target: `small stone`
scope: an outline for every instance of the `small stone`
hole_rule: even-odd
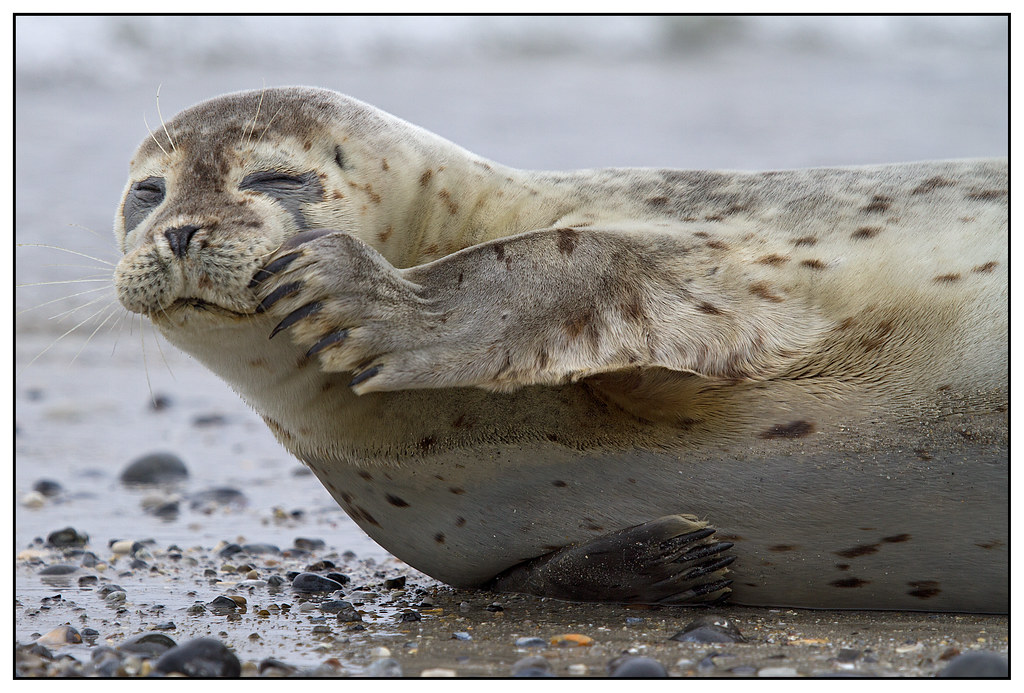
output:
[[[215,613],[227,613],[236,611],[239,605],[234,600],[229,597],[221,595],[209,602],[208,607]]]
[[[452,635],[452,639],[464,641],[468,641],[472,640],[472,636],[467,632],[454,632]]]
[[[136,459],[123,470],[120,477],[121,482],[125,484],[158,484],[181,481],[189,476],[188,471],[183,461],[176,455],[169,453],[152,453]]]
[[[88,543],[88,535],[79,532],[71,527],[67,527],[61,530],[58,530],[49,534],[46,541],[48,545],[56,547],[66,547],[83,546]]]
[[[376,660],[364,669],[363,675],[368,677],[383,678],[397,678],[402,677],[402,670],[400,664],[395,660],[387,657]]]
[[[550,639],[551,644],[560,647],[588,647],[593,645],[594,641],[588,636],[580,634],[562,634],[554,637]]]
[[[279,547],[274,545],[263,543],[248,543],[241,546],[242,550],[247,554],[252,556],[270,554],[276,555],[282,553]]]
[[[354,608],[350,602],[342,600],[329,600],[320,604],[321,611],[328,613],[338,613],[345,610]]]
[[[78,578],[78,585],[83,587],[88,586],[94,585],[98,583],[98,577],[94,575],[85,575]]]
[[[526,648],[537,647],[541,648],[545,647],[549,644],[545,639],[538,637],[519,637],[514,643],[517,648]]]
[[[511,670],[512,677],[521,678],[543,678],[554,677],[550,664],[547,659],[541,656],[531,656],[519,660],[512,665]]]
[[[33,491],[22,496],[20,503],[25,507],[33,509],[37,509],[43,507],[46,503],[46,498],[43,494]]]
[[[188,496],[191,509],[200,512],[211,512],[218,508],[228,506],[240,508],[245,507],[248,503],[246,496],[239,490],[228,487],[218,487],[194,493]]]
[[[378,658],[387,658],[391,656],[391,652],[388,648],[381,646],[382,647],[373,648],[369,653],[371,657]]]
[[[324,540],[316,538],[305,538],[299,537],[294,540],[294,547],[307,551],[311,551],[325,548],[326,544]]]
[[[112,553],[119,555],[127,555],[131,552],[134,542],[130,540],[119,540],[110,544],[110,549]]]
[[[267,658],[259,662],[258,668],[259,674],[268,674],[268,670],[272,675],[286,676],[296,672],[296,667],[284,663],[272,658]]]
[[[57,576],[68,575],[78,571],[78,567],[76,566],[63,564],[57,564],[55,565],[47,566],[39,571],[38,574],[44,576]]]
[[[333,580],[344,586],[352,580],[346,575],[341,573],[335,572],[330,572],[325,575],[328,579]]]
[[[405,587],[406,581],[406,577],[401,575],[400,577],[384,580],[384,587],[387,589],[400,589]]]
[[[608,673],[610,677],[639,678],[667,678],[668,674],[664,666],[656,660],[650,657],[625,655],[615,658],[608,665]]]
[[[442,668],[433,668],[429,669],[426,669],[421,672],[421,677],[428,678],[452,678],[456,677],[456,673],[454,670]]]
[[[856,661],[860,657],[862,653],[858,650],[845,648],[841,648],[835,658],[836,661],[842,663],[851,663]]]
[[[285,580],[282,576],[278,575],[274,575],[267,578],[267,586],[276,588],[285,584]]]
[[[82,643],[82,636],[76,629],[68,625],[62,625],[39,637],[35,642],[40,645],[48,647],[56,647],[68,644],[77,644]]]
[[[411,610],[407,610],[399,614],[398,618],[399,622],[414,622],[419,621],[423,618],[418,612]]]
[[[316,574],[307,572],[298,574],[292,581],[291,587],[294,592],[305,593],[332,592],[336,590],[342,589],[342,585],[335,581]]]
[[[176,647],[164,653],[156,663],[156,670],[165,673],[180,673],[192,677],[239,677],[241,670],[239,659],[222,643],[212,638],[197,638]]]
[[[58,495],[63,491],[63,487],[58,482],[47,479],[39,479],[34,485],[32,490],[46,497],[53,497]]]
[[[1003,656],[993,652],[983,651],[972,651],[960,655],[951,660],[947,666],[938,673],[938,677],[949,678],[1004,678],[1009,676],[1008,660]]]
[[[572,676],[585,676],[588,671],[587,665],[580,663],[572,663],[567,668],[567,673]]]
[[[175,641],[162,633],[150,632],[134,636],[126,640],[118,646],[118,651],[136,654],[151,658],[156,658],[178,645]]]
[[[109,603],[115,603],[122,602],[126,601],[127,594],[123,591],[113,591],[106,595],[105,601]]]
[[[739,643],[746,642],[746,639],[731,621],[721,616],[706,616],[693,621],[686,625],[683,630],[669,638],[674,641],[704,643]]]

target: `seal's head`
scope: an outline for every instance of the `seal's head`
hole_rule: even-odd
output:
[[[416,144],[440,139],[363,103],[328,90],[305,88],[277,88],[232,94],[207,101],[180,113],[141,144],[131,164],[130,177],[115,218],[115,234],[124,256],[114,272],[118,298],[128,310],[147,315],[160,325],[177,315],[201,313],[219,318],[252,315],[258,302],[248,283],[267,257],[289,237],[306,229],[334,229],[350,232],[398,261],[405,249],[392,242],[388,248],[380,247],[389,227],[398,226],[412,196],[388,174],[390,160],[396,166],[427,156]]]

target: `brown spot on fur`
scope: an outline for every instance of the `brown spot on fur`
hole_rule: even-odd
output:
[[[750,293],[766,300],[773,302],[780,303],[784,301],[783,298],[773,293],[770,286],[764,282],[757,282],[750,285],[749,289]]]
[[[341,191],[337,190],[333,190],[333,198],[336,199],[344,199],[344,195]]]
[[[845,571],[849,570],[851,566],[848,564],[837,564],[835,565],[836,569],[837,569],[841,571]]]
[[[429,183],[433,174],[433,169],[428,169],[420,176],[420,185],[425,188]]]
[[[557,246],[560,253],[566,256],[571,255],[575,249],[579,240],[580,232],[570,228],[561,228],[556,231],[558,237],[557,242]]]
[[[829,584],[835,587],[842,588],[858,588],[871,583],[869,581],[858,578],[852,577],[850,578],[844,578],[830,582]]]
[[[356,473],[365,480],[370,481],[374,478],[368,471],[364,470],[360,470]]]
[[[312,146],[312,142],[307,140],[304,144],[304,148],[305,152],[310,150]]]
[[[250,367],[255,368],[266,368],[268,365],[264,359],[260,358],[256,358],[249,361],[248,363]]]
[[[875,332],[870,336],[863,337],[860,343],[865,351],[872,351],[879,348],[885,344],[889,335],[893,332],[894,326],[891,321],[884,321],[878,325]]]
[[[409,504],[401,498],[390,494],[386,494],[386,500],[392,505],[396,507],[408,507]]]
[[[364,520],[378,527],[381,526],[370,513],[363,508],[359,506],[354,506],[354,511],[355,509],[357,515],[361,516]]]
[[[922,448],[916,448],[914,451],[918,458],[924,461],[928,461],[933,459],[933,455],[926,449]]]
[[[435,542],[440,544],[444,544],[446,539],[444,533],[439,532],[434,536],[434,540]]]
[[[793,241],[794,246],[798,247],[805,246],[815,246],[818,240],[815,236],[804,236],[799,238],[798,238]]]
[[[588,530],[598,532],[604,532],[605,528],[603,526],[595,524],[587,524],[586,527]]]
[[[464,413],[463,413],[451,424],[455,428],[465,428],[467,429],[472,428],[475,422],[475,418]]]
[[[708,240],[705,245],[710,248],[722,250],[729,250],[729,245],[721,241],[715,240]]]
[[[703,238],[705,239],[711,237],[709,236],[711,235],[706,232],[700,231],[698,231],[693,234],[696,237]]]
[[[388,225],[385,230],[378,234],[378,238],[381,243],[386,243],[391,236],[394,230],[392,225]]]
[[[574,314],[563,324],[563,328],[570,339],[575,339],[580,336],[593,319],[593,314],[591,310],[587,310],[582,312]]]
[[[907,592],[908,595],[923,599],[928,599],[941,593],[941,589],[939,589],[939,583],[935,581],[916,581],[914,582],[907,582],[908,586],[916,588]]]
[[[432,244],[423,250],[424,255],[437,255],[439,252],[439,248],[437,244]]]
[[[720,214],[716,214],[714,215],[707,215],[704,217],[705,221],[712,221],[716,222],[721,221],[725,218]]]
[[[664,196],[656,196],[648,199],[648,203],[655,206],[663,206],[669,203],[669,198]]]
[[[909,534],[901,534],[882,538],[882,541],[888,543],[902,543],[910,540],[913,537]]]
[[[770,254],[759,258],[756,262],[759,264],[774,266],[780,266],[786,263],[791,259],[787,256],[776,254]]]
[[[881,227],[873,227],[863,226],[852,232],[850,238],[858,240],[872,238],[881,233],[882,229]]]
[[[503,244],[498,243],[493,246],[497,261],[503,261],[505,255],[504,250]]]
[[[822,270],[827,267],[826,263],[816,259],[809,259],[801,261],[800,265],[816,270]]]
[[[838,325],[838,329],[843,330],[847,330],[856,325],[857,323],[856,319],[852,317],[847,317]]]
[[[970,192],[965,196],[969,199],[976,200],[993,200],[1008,196],[1008,190],[1004,189],[989,189],[987,190],[978,190]]]
[[[386,158],[382,158],[381,162],[381,166],[382,170],[387,171],[389,170],[389,166],[388,162]]]
[[[882,195],[874,195],[871,202],[860,210],[865,213],[881,213],[886,211],[891,207],[892,199],[891,197]]]
[[[934,277],[933,281],[937,283],[955,282],[961,280],[961,275],[958,273],[948,273],[950,274],[939,275]]]
[[[947,391],[951,389],[951,385],[947,384],[944,384],[939,386],[935,389],[938,391]]]
[[[802,420],[798,420],[785,424],[777,424],[761,433],[759,437],[763,439],[798,438],[805,437],[814,432],[815,428],[814,424],[810,422]]]
[[[988,550],[996,548],[1003,546],[1003,542],[998,540],[989,540],[991,541],[979,542],[975,542],[975,545],[981,548],[988,549]]]
[[[934,176],[927,179],[911,191],[911,194],[918,195],[926,193],[941,187],[949,187],[955,185],[955,181],[938,176]]]
[[[347,504],[350,504],[353,499],[353,498],[350,493],[345,492],[341,492],[340,496],[343,502]]]
[[[456,527],[461,527],[465,525],[466,524],[466,520],[464,517],[460,516],[456,518],[455,523],[454,523]]]
[[[446,189],[441,189],[438,193],[439,196],[445,204],[448,210],[449,214],[454,215],[458,213],[458,206],[451,198],[451,193]]]
[[[643,322],[645,315],[643,305],[637,295],[631,294],[619,307],[620,311],[624,317],[634,322]]]
[[[971,272],[978,273],[988,273],[992,271],[999,263],[994,261],[990,261],[978,266],[974,267]]]
[[[553,433],[550,433],[546,435],[546,437],[550,442],[554,442],[557,443],[559,439],[557,435]]]
[[[833,552],[837,555],[846,558],[855,558],[876,553],[878,552],[878,544],[871,544],[869,545],[861,545],[853,547],[849,549]]]
[[[450,487],[449,492],[456,495],[461,495],[466,493],[467,492],[463,489],[459,487]]]
[[[706,302],[702,302],[697,305],[697,309],[702,312],[713,315],[721,315],[722,311],[716,307]]]
[[[552,485],[556,487],[566,487],[568,483],[562,480],[556,480],[552,482]]]
[[[417,447],[423,452],[427,452],[435,445],[436,441],[433,436],[427,436],[422,439],[417,443]]]
[[[279,423],[269,417],[263,416],[263,419],[266,424],[278,439],[283,441],[286,440],[290,441],[294,440],[294,436]]]
[[[796,550],[797,547],[790,545],[781,544],[779,545],[775,545],[767,548],[769,551],[778,552],[787,552],[791,551]]]

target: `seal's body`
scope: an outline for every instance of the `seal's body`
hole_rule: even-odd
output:
[[[149,315],[167,339],[209,366],[260,413],[282,444],[308,465],[361,528],[399,558],[445,582],[569,598],[674,603],[731,598],[738,603],[811,607],[1002,611],[1007,605],[1007,189],[1005,160],[752,173],[620,169],[557,173],[524,172],[500,166],[359,102],[319,89],[278,89],[229,95],[187,110],[139,149],[115,227],[125,253],[115,277],[125,307]]]

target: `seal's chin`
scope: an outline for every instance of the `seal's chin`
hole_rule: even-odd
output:
[[[196,297],[189,296],[177,299],[166,308],[151,311],[148,316],[153,322],[169,324],[178,323],[188,320],[193,320],[202,318],[239,320],[249,318],[255,314],[255,309],[245,312],[230,308]]]

